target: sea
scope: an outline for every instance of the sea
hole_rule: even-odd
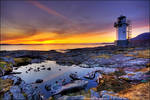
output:
[[[68,49],[82,48],[86,48],[89,47],[87,48],[94,47],[103,46],[108,45],[112,45],[112,43],[90,43],[86,44],[43,44],[29,45],[24,45],[20,44],[19,46],[19,44],[15,45],[0,45],[0,51],[5,51],[3,50],[7,51],[20,50],[32,50],[45,51],[54,50],[59,51],[63,50],[61,51]]]

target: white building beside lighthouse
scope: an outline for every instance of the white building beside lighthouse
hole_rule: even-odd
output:
[[[118,30],[116,30],[117,32],[117,36],[116,45],[119,46],[127,46],[128,44],[127,33],[127,29],[129,24],[127,22],[126,16],[120,16],[119,18],[118,16],[117,22],[114,23],[114,27]]]

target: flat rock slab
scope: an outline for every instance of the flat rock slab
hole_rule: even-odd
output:
[[[122,78],[134,81],[135,79],[135,81],[139,81],[147,78],[145,75],[145,73],[141,72],[133,72],[129,73],[129,71],[127,75],[120,76],[119,78]]]
[[[134,59],[136,58],[134,57],[124,56],[123,54],[119,54],[117,55],[113,55],[110,59],[118,63],[120,63]]]
[[[146,65],[149,61],[149,59],[139,58],[135,58],[137,59],[127,61],[121,64],[122,67],[130,67],[131,66],[132,67],[137,66],[141,66],[141,67]]]
[[[77,81],[73,81],[72,83],[67,84],[63,86],[58,86],[57,88],[57,86],[52,88],[53,95],[65,92],[66,91],[73,89],[83,89],[88,83],[88,81],[80,80],[75,80]]]
[[[142,68],[143,66],[147,66],[146,65],[149,61],[149,59],[140,58],[136,58],[136,59],[129,60],[122,62],[118,63],[120,62],[117,62],[113,65],[109,65],[109,67],[117,68],[121,67],[122,68],[133,67],[136,68],[136,67],[140,68],[138,67]]]
[[[6,92],[4,95],[3,100],[11,100],[11,97],[10,92]]]
[[[85,96],[80,95],[78,96],[63,96],[57,99],[58,100],[85,100],[84,97]]]

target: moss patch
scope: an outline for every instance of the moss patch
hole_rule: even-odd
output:
[[[73,96],[82,95],[86,98],[90,98],[91,96],[91,94],[90,90],[86,91],[85,90],[81,90],[79,91],[67,94],[67,96]]]
[[[23,96],[27,99],[27,94],[23,92],[22,91]]]
[[[26,58],[14,58],[15,63],[14,66],[17,66],[26,65],[30,63],[31,63],[32,58],[31,60],[31,58],[24,57]]]
[[[131,48],[119,48],[111,52],[114,54],[127,54],[127,53],[132,51],[136,48],[129,47]]]
[[[4,80],[0,78],[0,93],[4,93],[8,91],[12,85],[13,84],[13,80],[8,79]]]
[[[150,63],[147,63],[146,67],[149,68],[150,68]]]
[[[129,86],[130,88],[130,84],[124,80],[119,79],[115,76],[111,75],[102,75],[102,77],[99,82],[99,83],[98,87],[97,85],[98,91],[106,90],[115,92],[119,92],[120,91],[128,88]]]
[[[110,74],[113,75],[114,75],[118,77],[126,74],[124,70],[122,68],[118,68],[118,70]]]
[[[128,50],[126,49],[117,49],[119,50],[115,50],[111,53],[116,54],[124,54],[128,52]]]
[[[2,61],[0,61],[0,65],[1,69],[5,71],[5,72],[9,72],[13,70],[11,66],[13,64]]]

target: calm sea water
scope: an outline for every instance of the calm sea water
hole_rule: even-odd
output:
[[[94,47],[107,45],[109,44],[102,44],[98,43],[100,44],[53,44],[47,45],[49,44],[39,45],[0,45],[0,49],[1,51],[4,50],[10,51],[15,50],[39,50],[43,51],[54,50],[63,50],[68,49],[81,48],[90,47]]]

